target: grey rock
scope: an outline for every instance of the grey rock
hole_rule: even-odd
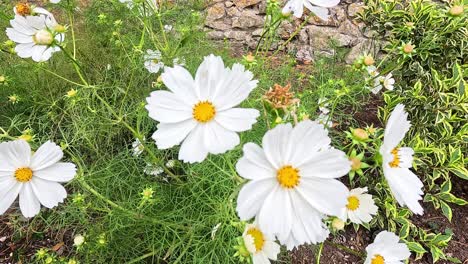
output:
[[[224,17],[226,12],[225,13],[225,8],[223,3],[217,3],[208,8],[206,20],[209,21],[214,21],[216,20]]]
[[[263,25],[264,21],[263,17],[261,16],[256,15],[254,11],[248,10],[244,10],[240,15],[239,17],[234,17],[232,23],[232,27],[235,28],[248,29],[246,28],[258,27]]]
[[[260,2],[262,0],[233,0],[234,4],[238,7],[243,8],[247,7],[252,6]]]

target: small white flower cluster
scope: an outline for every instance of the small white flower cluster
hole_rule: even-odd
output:
[[[151,73],[156,73],[163,69],[164,68],[164,64],[162,60],[162,55],[160,51],[158,50],[152,51],[154,50],[148,49],[145,54],[144,57],[144,65],[147,70]]]
[[[151,73],[157,73],[165,68],[165,66],[162,60],[162,55],[160,51],[158,50],[154,50],[148,49],[145,54],[144,57],[144,65],[147,70]],[[175,58],[173,60],[173,65],[176,66],[184,66],[185,64],[185,59]]]
[[[367,66],[366,69],[370,77],[366,80],[370,81],[373,86],[370,89],[373,94],[377,94],[382,90],[380,89],[384,88],[388,90],[393,90],[394,88],[395,81],[391,72],[384,76],[381,75],[375,66],[371,65],[372,66]]]
[[[328,109],[329,105],[329,99],[325,97],[321,97],[318,101],[319,111],[320,111],[319,115],[316,120],[318,123],[322,124],[327,128],[331,128],[333,125],[333,123],[329,115],[330,110]]]

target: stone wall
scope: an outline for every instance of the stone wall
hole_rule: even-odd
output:
[[[334,39],[337,46],[350,48],[345,61],[350,63],[363,52],[375,52],[378,48],[370,38],[370,34],[364,32],[363,25],[356,21],[357,13],[363,8],[362,0],[342,0],[339,6],[330,9],[330,17],[328,21],[324,21],[319,18],[314,16],[310,18],[306,25],[287,47],[291,51],[295,53],[298,60],[303,61],[311,61],[317,54],[329,54],[334,51],[330,47],[330,40]],[[231,43],[254,49],[262,32],[265,17],[266,0],[232,0],[228,1],[214,0],[208,7],[207,11],[205,27],[210,38],[216,40],[222,40],[227,39]],[[294,18],[293,22],[283,21],[279,29],[279,34],[281,38],[280,43],[290,38],[291,34],[293,34],[307,16],[307,13],[300,19]]]

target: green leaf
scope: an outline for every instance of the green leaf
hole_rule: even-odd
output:
[[[445,259],[445,256],[442,250],[435,246],[431,246],[430,249],[433,261],[434,264],[436,262],[441,258]]]
[[[465,180],[468,180],[468,170],[466,168],[460,167],[452,167],[448,168],[450,172],[454,173],[457,176]]]
[[[452,188],[452,184],[450,180],[446,180],[441,186],[441,192],[444,193],[448,193],[450,192]]]
[[[447,246],[448,242],[452,239],[452,235],[450,233],[449,235],[445,234],[438,234],[431,240],[431,244],[439,246]]]
[[[399,233],[399,237],[403,239],[406,239],[404,238],[408,237],[409,233],[409,226],[408,224],[404,224],[401,228]]]
[[[449,145],[449,149],[451,153],[450,158],[450,164],[455,163],[461,159],[462,153],[460,148],[452,149]]]
[[[440,201],[441,208],[443,213],[447,218],[451,223],[452,215],[452,210],[449,205],[445,202],[444,201]]]
[[[463,206],[463,205],[467,205],[468,203],[466,200],[459,198],[450,193],[442,193],[438,195],[440,199],[442,199],[446,201],[447,202],[452,203]]]
[[[423,254],[427,252],[421,244],[417,242],[406,242],[407,245],[410,250],[411,251],[419,254]]]

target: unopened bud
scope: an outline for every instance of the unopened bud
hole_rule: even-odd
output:
[[[453,16],[458,16],[462,14],[463,14],[464,10],[464,7],[461,5],[454,5],[456,6],[452,6],[449,11],[449,14]]]
[[[403,52],[407,54],[409,54],[413,52],[414,50],[414,46],[412,44],[408,43],[404,45],[403,48]]]
[[[363,61],[366,66],[370,66],[374,64],[375,62],[372,56],[368,55],[366,56],[365,56]]]
[[[77,247],[82,246],[85,241],[85,240],[84,236],[80,235],[76,235],[78,236],[75,236],[74,241],[74,245]]]
[[[360,128],[356,129],[354,129],[352,133],[354,137],[358,139],[359,140],[363,141],[368,139],[369,137],[368,133],[364,130]]]
[[[54,26],[54,30],[59,33],[63,33],[66,32],[66,27],[62,25],[58,24]]]
[[[343,222],[342,220],[338,218],[334,218],[332,222],[332,225],[333,229],[338,230],[343,230],[345,226],[344,220]]]
[[[348,159],[351,161],[351,169],[352,171],[356,171],[360,169],[361,167],[361,160],[356,157],[352,157]]]

